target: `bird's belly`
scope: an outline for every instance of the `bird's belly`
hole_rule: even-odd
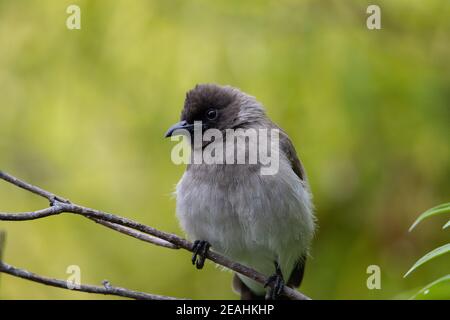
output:
[[[184,230],[191,240],[205,240],[211,243],[213,249],[245,265],[249,266],[266,275],[274,273],[274,262],[279,261],[284,275],[288,277],[297,258],[306,253],[313,231],[314,226],[309,194],[302,186],[300,181],[289,167],[289,171],[281,165],[278,173],[274,176],[262,176],[256,171],[252,170],[244,172],[225,172],[229,170],[246,170],[244,166],[240,168],[236,166],[215,172],[209,168],[208,176],[191,170],[187,171],[177,186],[177,215]]]

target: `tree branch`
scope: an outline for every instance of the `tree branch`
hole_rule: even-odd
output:
[[[20,269],[12,266],[0,261],[0,273],[5,273],[17,277],[39,283],[64,289],[97,294],[110,295],[130,298],[140,300],[179,300],[179,299],[167,296],[163,296],[140,292],[120,287],[111,286],[108,281],[104,281],[104,286],[87,285],[81,284],[77,286],[70,287],[68,282],[63,280],[49,278],[35,274],[26,270]]]
[[[82,284],[76,285],[63,280],[55,279],[50,278],[38,275],[26,270],[17,268],[8,264],[4,263],[2,259],[6,240],[6,232],[0,230],[0,274],[5,273],[17,277],[39,283],[64,289],[97,294],[110,295],[130,298],[140,300],[181,300],[173,297],[151,294],[132,290],[120,287],[111,286],[111,285],[107,280],[103,281],[103,286],[87,285]]]
[[[37,211],[17,213],[0,213],[0,220],[11,221],[18,221],[33,220],[63,213],[71,213],[83,216],[113,230],[126,234],[142,241],[146,241],[159,246],[175,249],[180,248],[193,252],[193,243],[176,235],[164,232],[130,219],[102,211],[82,206],[72,203],[66,199],[16,178],[4,172],[0,171],[0,178],[12,184],[36,194],[47,199],[50,203],[50,207]],[[206,257],[217,264],[221,265],[256,281],[262,284],[266,283],[267,277],[260,273],[254,270],[213,251],[209,250]],[[310,298],[295,290],[285,286],[283,290],[283,295],[293,300],[310,300]]]
[[[3,260],[3,255],[4,249],[6,245],[6,232],[5,232],[2,230],[0,230],[0,262],[4,261]]]
[[[90,218],[95,222],[109,228],[119,232],[130,236],[145,242],[148,242],[153,244],[159,246],[172,249],[179,249],[178,246],[166,241],[150,235],[140,232],[134,230],[130,228],[98,219]]]

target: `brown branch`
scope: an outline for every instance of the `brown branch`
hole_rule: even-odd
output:
[[[112,286],[107,280],[103,281],[103,286],[88,285],[82,284],[76,285],[67,281],[45,277],[38,275],[26,270],[17,268],[8,264],[4,263],[2,259],[6,240],[6,232],[0,230],[0,274],[5,273],[12,276],[47,285],[64,289],[88,293],[108,295],[118,296],[140,300],[180,300],[180,299],[168,296],[157,295],[128,289],[125,288]]]
[[[108,222],[103,220],[97,219],[92,218],[93,221],[104,226],[119,232],[130,236],[145,242],[151,243],[155,245],[167,248],[174,249],[179,249],[179,247],[169,242],[147,234],[133,230],[133,229],[116,224]]]
[[[0,273],[5,273],[17,277],[39,283],[64,289],[82,292],[98,294],[109,295],[124,297],[140,300],[179,300],[179,299],[167,296],[156,295],[132,290],[120,287],[111,286],[108,281],[104,281],[104,286],[100,286],[80,284],[81,285],[71,287],[68,281],[50,278],[38,275],[28,271],[14,267],[5,263],[0,261]]]
[[[4,249],[6,244],[6,232],[2,230],[0,230],[0,262],[2,262]]]
[[[26,190],[34,193],[49,200],[51,206],[45,209],[33,212],[11,213],[0,213],[0,220],[15,221],[33,220],[63,213],[71,213],[79,215],[99,223],[104,226],[146,242],[165,247],[178,248],[182,248],[191,252],[193,251],[193,243],[176,235],[164,232],[130,219],[102,211],[82,206],[72,203],[66,199],[16,178],[6,173],[0,171],[0,178]],[[234,261],[222,255],[210,250],[206,256],[209,260],[250,278],[262,284],[266,283],[268,278],[264,275],[252,269]],[[285,286],[283,290],[283,295],[294,300],[310,300],[310,298],[295,290]]]

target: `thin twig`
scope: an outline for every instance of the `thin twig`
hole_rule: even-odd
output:
[[[21,188],[29,191],[35,194],[45,198],[49,200],[51,202],[56,199],[57,200],[61,202],[64,202],[69,203],[70,201],[64,198],[57,196],[54,194],[50,192],[36,186],[30,184],[17,178],[2,171],[0,171],[0,178],[8,182]]]
[[[14,213],[0,213],[0,220],[5,221],[22,221],[33,220],[43,218],[50,216],[59,214],[64,212],[63,208],[59,206],[53,206],[47,208],[36,211],[27,212],[23,212],[18,214]]]
[[[64,289],[97,294],[110,295],[130,298],[140,300],[180,300],[173,297],[157,295],[136,291],[120,287],[111,286],[107,281],[103,286],[87,285],[83,284],[77,285],[70,285],[67,281],[45,277],[33,273],[26,270],[17,268],[0,261],[0,273],[5,273],[17,277],[39,283]]]
[[[2,230],[0,230],[0,261],[1,263],[3,259],[4,249],[6,245],[6,232]]]
[[[41,210],[32,212],[12,213],[0,213],[0,220],[19,221],[38,219],[62,213],[71,213],[80,215],[94,221],[114,230],[124,233],[140,240],[150,242],[159,246],[168,247],[167,242],[177,248],[181,248],[193,252],[193,244],[188,240],[181,238],[176,235],[161,231],[133,220],[123,217],[102,211],[82,206],[72,203],[66,199],[16,178],[6,173],[0,171],[0,178],[13,184],[43,197],[50,201],[51,207]],[[268,278],[262,274],[252,269],[234,261],[222,255],[210,250],[207,254],[206,257],[217,264],[221,265],[256,281],[262,284],[266,283]],[[284,296],[294,300],[310,300],[310,298],[295,290],[285,286],[283,290]],[[143,235],[148,235],[153,236],[151,240]],[[157,238],[163,242],[153,240]]]
[[[179,249],[179,247],[171,243],[153,236],[148,235],[144,233],[133,230],[133,229],[98,219],[90,219],[97,223],[119,232],[130,236],[145,242],[151,243],[155,245],[167,248],[174,249]]]

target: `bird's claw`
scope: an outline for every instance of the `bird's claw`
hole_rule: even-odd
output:
[[[211,246],[209,242],[202,240],[197,240],[195,241],[194,242],[193,249],[192,262],[196,267],[197,269],[201,269],[203,268],[207,253],[210,247]]]
[[[276,272],[268,278],[264,285],[264,288],[269,287],[269,290],[266,296],[267,301],[268,300],[277,300],[281,295],[283,291],[285,285],[282,273],[280,268],[276,262]]]

